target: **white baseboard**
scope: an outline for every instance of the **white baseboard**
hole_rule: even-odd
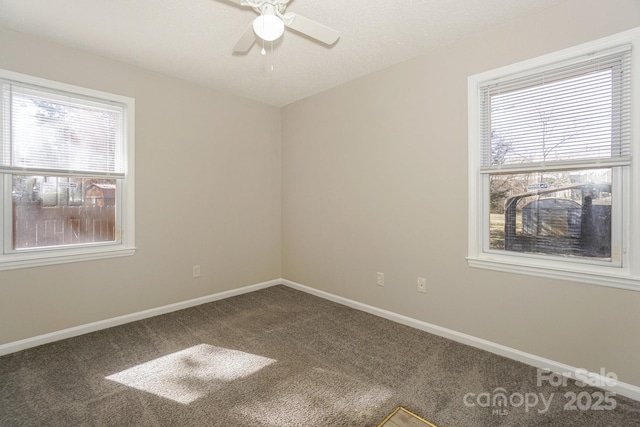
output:
[[[601,388],[640,402],[640,387],[616,380],[614,385],[607,386],[613,381],[596,373],[588,373],[584,370],[515,349],[480,338],[435,325],[382,309],[332,294],[303,285],[283,278],[281,283],[289,287],[365,312],[442,337],[496,354],[514,360],[575,379],[582,380],[586,379],[586,375],[597,384],[602,384]]]
[[[283,283],[281,279],[276,279],[269,281],[247,286],[202,297],[159,307],[78,326],[21,340],[0,345],[0,356],[45,344],[124,324],[172,312],[211,302],[247,293]]]
[[[483,339],[415,319],[329,293],[285,279],[276,279],[177,303],[104,320],[0,345],[0,356],[60,340],[164,314],[227,298],[251,292],[280,284],[362,311],[442,337],[512,359],[539,368],[544,369],[576,379],[584,379],[584,370],[515,349]],[[640,387],[619,381],[615,385],[607,386],[607,380],[596,373],[589,373],[589,378],[602,379],[601,384],[605,384],[601,388],[640,402]]]

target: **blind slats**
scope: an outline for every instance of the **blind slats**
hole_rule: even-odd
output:
[[[34,87],[5,82],[0,82],[2,89],[2,105],[3,127],[2,147],[0,159],[0,172],[23,174],[68,176],[77,175],[96,177],[123,178],[125,174],[124,165],[124,106],[71,96],[65,94]]]
[[[616,49],[575,59],[567,63],[534,71],[525,75],[509,76],[480,85],[481,172],[486,173],[513,171],[558,169],[564,167],[580,167],[626,165],[631,162],[631,117],[630,113],[631,97],[631,46],[622,46]]]

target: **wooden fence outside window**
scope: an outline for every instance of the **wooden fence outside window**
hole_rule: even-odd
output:
[[[115,241],[115,223],[116,213],[115,206],[65,206],[45,207],[37,203],[13,203],[13,249],[22,249],[34,247],[41,247]]]

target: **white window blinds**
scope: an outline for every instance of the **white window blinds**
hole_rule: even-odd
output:
[[[616,49],[586,56],[521,75],[509,76],[480,84],[481,156],[481,173],[492,173],[592,167],[623,165],[629,164],[631,156],[630,116],[631,100],[631,46],[622,46]]]
[[[41,175],[54,175],[61,176],[76,175],[94,177],[124,178],[124,106],[87,98],[73,97],[63,93],[46,90],[41,88],[0,81],[2,88],[2,144],[0,152],[0,172]]]

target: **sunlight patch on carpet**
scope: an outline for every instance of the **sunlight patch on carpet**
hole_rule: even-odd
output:
[[[245,352],[212,346],[207,344],[201,344],[159,358],[106,377],[106,379],[140,390],[147,392],[184,404],[188,404],[205,395],[220,389],[227,383],[253,374],[275,362],[275,360]]]

